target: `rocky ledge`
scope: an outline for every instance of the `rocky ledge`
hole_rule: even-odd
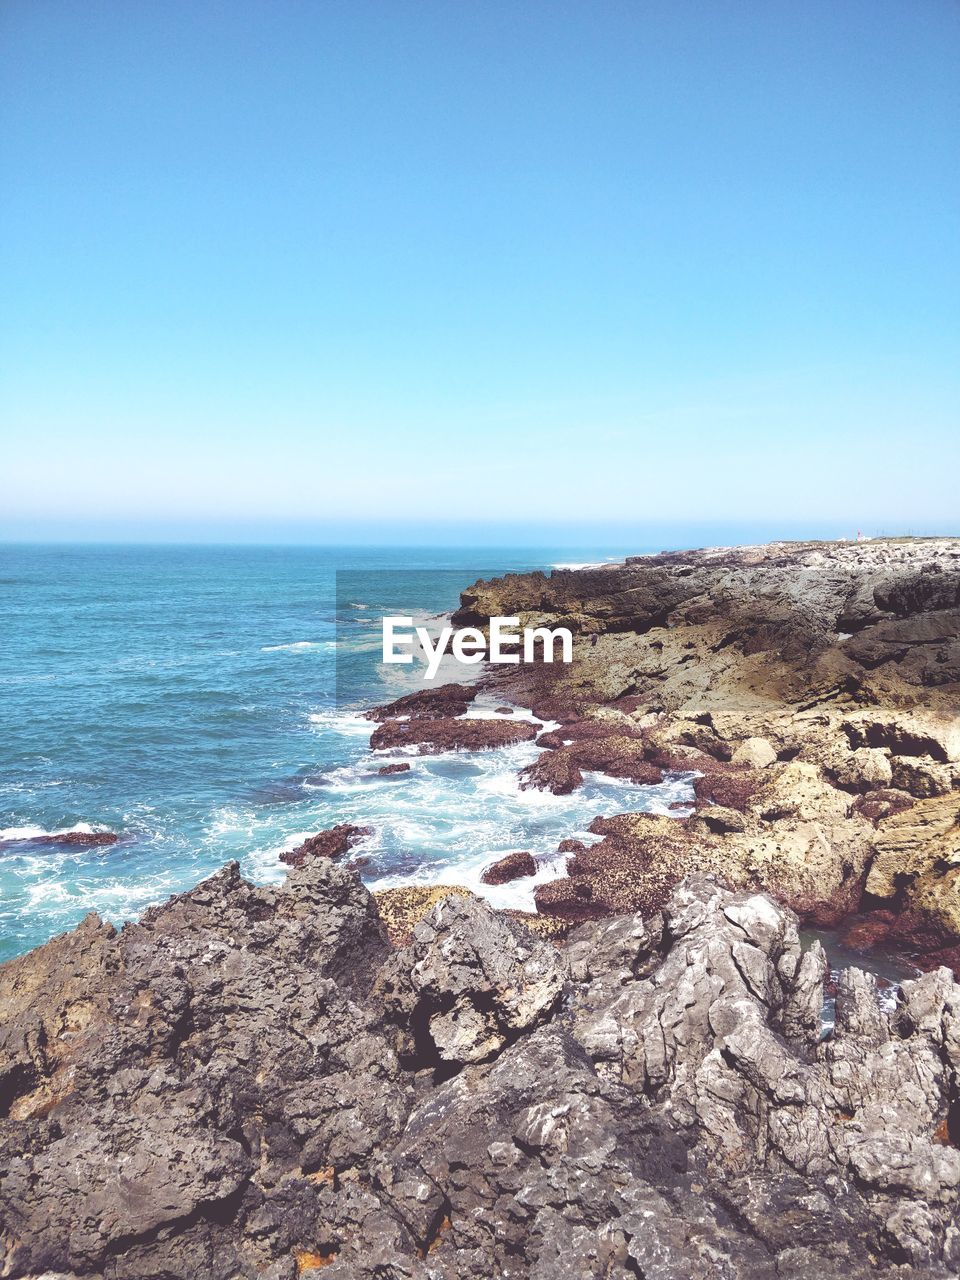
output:
[[[893,1014],[881,1012],[870,977],[851,969],[839,980],[835,1034],[821,1041],[824,957],[818,945],[802,952],[795,915],[761,894],[729,892],[703,876],[686,878],[652,915],[631,914],[581,925],[560,950],[468,895],[441,897],[430,906],[405,947],[390,946],[373,900],[354,875],[324,856],[306,857],[280,888],[252,887],[234,865],[119,932],[96,918],[0,969],[0,1274],[138,1280],[292,1280],[297,1276],[429,1280],[501,1277],[708,1280],[952,1276],[959,1265],[960,989],[945,968],[905,984]]]
[[[478,583],[465,592],[455,622],[482,627],[493,616],[518,616],[521,626],[567,626],[575,635],[573,664],[491,668],[485,682],[493,693],[560,725],[536,739],[545,751],[521,773],[519,785],[570,793],[590,770],[653,785],[665,774],[688,774],[696,793],[692,814],[666,819],[636,811],[600,820],[593,827],[599,843],[574,851],[566,879],[538,889],[538,908],[568,921],[661,907],[676,884],[692,871],[710,871],[733,888],[767,892],[811,924],[837,926],[864,912],[872,924],[855,935],[861,945],[880,940],[912,952],[926,966],[960,961],[960,539],[879,539],[861,543],[799,543],[663,554],[591,570],[522,574]]]

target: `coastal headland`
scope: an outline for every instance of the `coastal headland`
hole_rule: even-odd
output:
[[[454,623],[482,630],[490,617],[520,617],[522,626],[570,629],[572,663],[490,669],[479,685],[543,721],[463,718],[479,686],[445,686],[371,712],[372,745],[417,754],[494,748],[535,737],[541,751],[518,785],[564,792],[595,771],[652,785],[666,774],[689,774],[696,802],[673,817],[630,811],[598,819],[593,842],[565,840],[566,875],[537,887],[537,916],[498,912],[459,886],[399,889],[374,898],[348,864],[363,830],[340,826],[292,849],[281,887],[254,887],[234,864],[119,931],[95,918],[0,968],[0,1276],[153,1280],[184,1277],[458,1280],[462,1277],[782,1280],[953,1277],[960,1265],[960,986],[953,980],[960,947],[960,539],[879,539],[864,543],[806,543],[664,554],[597,569],[508,576],[466,588]],[[897,946],[925,970],[885,1009],[871,975],[853,967],[839,976],[833,1032],[821,1028],[827,960],[820,943],[801,944],[802,923],[845,929],[850,946]],[[491,884],[530,874],[534,860],[521,849],[490,867]]]

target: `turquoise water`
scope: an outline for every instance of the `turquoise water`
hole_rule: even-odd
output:
[[[484,573],[618,557],[638,548],[602,547],[532,551],[57,546],[0,547],[4,634],[0,667],[0,959],[16,954],[71,926],[91,909],[118,923],[192,884],[234,857],[257,882],[278,881],[285,871],[277,856],[305,836],[340,821],[373,826],[363,876],[374,886],[413,880],[474,882],[490,858],[518,847],[552,855],[559,839],[584,829],[596,814],[672,801],[679,785],[646,790],[595,776],[577,796],[563,798],[517,791],[515,772],[537,754],[531,743],[503,751],[414,759],[411,774],[381,778],[375,770],[396,755],[369,755],[370,723],[357,717],[357,708],[401,693],[405,670],[386,684],[379,657],[378,599],[342,601],[338,632],[334,572],[347,571],[351,594],[381,595],[387,569],[394,596],[414,613],[433,614],[456,607],[458,590]],[[115,830],[123,839],[115,846],[90,849],[30,844],[30,836],[79,828]],[[530,881],[489,892],[495,901],[531,904]],[[341,649],[339,699],[336,678],[338,635]],[[539,879],[556,874],[548,862]]]

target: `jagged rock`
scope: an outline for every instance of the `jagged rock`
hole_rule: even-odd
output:
[[[760,894],[729,892],[698,876],[676,887],[658,913],[587,922],[558,951],[472,897],[448,897],[432,906],[409,946],[389,954],[371,898],[352,875],[322,857],[293,870],[282,888],[256,889],[232,866],[119,933],[95,920],[0,969],[2,1115],[0,1119],[0,1270],[13,1279],[51,1273],[74,1280],[293,1280],[298,1274],[344,1280],[486,1280],[493,1275],[569,1280],[609,1277],[860,1280],[883,1273],[904,1280],[949,1280],[959,1261],[960,1154],[952,1138],[960,1080],[960,990],[946,969],[905,984],[894,1015],[882,1012],[868,976],[850,969],[839,980],[834,1037],[820,1041],[823,950],[800,948],[795,917]]]
[[[386,719],[371,735],[370,744],[372,750],[393,750],[400,747],[414,747],[419,754],[435,754],[456,750],[480,750],[498,748],[530,740],[537,735],[537,727],[528,721],[508,721],[504,719],[457,718],[439,719],[424,716],[405,720]]]
[[[411,764],[403,762],[399,762],[382,766],[377,771],[378,775],[383,776],[387,776],[409,772],[411,769]]]
[[[487,866],[480,877],[483,884],[497,885],[509,882],[519,878],[534,875],[537,869],[535,859],[531,853],[519,851],[508,854]]]
[[[556,951],[536,940],[529,932],[498,916],[480,899],[455,896],[441,900],[416,926],[412,943],[391,959],[380,972],[375,993],[386,1009],[388,1020],[397,1026],[396,1049],[406,1059],[433,1054],[441,1063],[454,1064],[483,1061],[501,1050],[511,1039],[548,1015],[558,1001],[564,979]]]
[[[519,786],[521,790],[532,789],[547,790],[559,795],[571,794],[583,781],[582,772],[568,753],[562,750],[543,751],[532,764],[524,767],[519,773]]]
[[[360,1004],[387,949],[370,897],[355,878],[322,858],[293,871],[287,887],[255,889],[240,878],[235,864],[119,933],[90,917],[82,928],[0,968],[0,1007],[4,1012],[1,1072],[4,1120],[0,1121],[0,1269],[12,1277],[52,1268],[87,1276],[103,1270],[119,1280],[147,1275],[232,1277],[252,1275],[291,1249],[303,1224],[295,1212],[255,1231],[246,1227],[275,1186],[316,1167],[357,1164],[404,1123],[410,1094],[388,1045]]]
[[[373,894],[380,918],[392,943],[396,946],[407,946],[413,939],[413,930],[426,913],[443,899],[451,895],[472,896],[469,889],[456,885],[417,885],[413,884],[378,891]]]
[[[339,858],[372,833],[372,828],[345,823],[318,833],[291,850],[285,852],[280,855],[280,861],[292,867],[299,867],[309,860],[316,858]]]
[[[401,697],[389,703],[373,708],[365,713],[366,718],[382,722],[400,717],[425,718],[431,719],[463,716],[478,693],[477,686],[453,683],[448,683],[434,687],[426,687]]]
[[[960,792],[947,795],[918,801],[908,810],[894,814],[879,823],[875,839],[876,852],[866,882],[866,890],[875,898],[887,901],[901,916],[892,935],[920,951],[933,951],[955,945],[960,939]]]

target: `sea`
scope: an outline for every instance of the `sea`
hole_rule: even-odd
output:
[[[663,812],[692,794],[683,778],[644,788],[594,773],[572,797],[518,789],[517,774],[540,750],[531,742],[503,750],[410,758],[411,771],[383,777],[377,769],[404,756],[369,751],[370,722],[361,713],[409,688],[410,671],[380,662],[380,615],[386,609],[433,621],[457,607],[460,592],[480,576],[611,561],[655,547],[497,548],[9,545],[0,547],[0,597],[3,621],[0,668],[0,960],[10,958],[75,925],[90,911],[118,924],[194,885],[234,858],[254,883],[279,883],[287,870],[279,856],[313,833],[345,821],[372,828],[362,848],[364,880],[374,889],[409,883],[457,883],[483,893],[495,905],[532,909],[534,885],[560,874],[559,839],[584,835],[595,816],[640,808]],[[540,860],[537,876],[493,889],[480,883],[485,864],[516,849],[531,850]],[[118,833],[118,843],[100,847],[35,842],[38,836],[101,830]],[[482,696],[473,714],[495,714],[499,701]]]

